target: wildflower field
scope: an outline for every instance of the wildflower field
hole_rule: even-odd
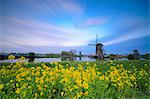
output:
[[[0,99],[15,99],[20,98],[33,99],[31,98],[40,99],[96,99],[121,99],[132,98],[136,99],[139,97],[148,98],[149,94],[149,60],[145,60],[123,61],[108,61],[86,62],[63,62],[41,63],[36,63],[20,62],[25,59],[21,56],[16,63],[0,63]],[[8,58],[12,59],[15,58],[11,56]]]

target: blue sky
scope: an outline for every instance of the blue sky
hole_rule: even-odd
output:
[[[64,50],[69,51],[67,50],[76,49],[77,51],[81,50],[85,54],[95,54],[95,47],[89,46],[87,45],[95,42],[96,34],[100,35],[99,36],[99,42],[103,44],[106,53],[123,54],[131,53],[133,49],[138,49],[141,53],[145,53],[149,52],[150,47],[149,40],[150,35],[149,30],[149,0],[0,0],[1,7],[0,12],[0,24],[1,28],[0,35],[0,52],[29,52],[33,51],[39,53],[59,53]]]

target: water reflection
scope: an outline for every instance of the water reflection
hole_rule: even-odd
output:
[[[97,60],[92,58],[86,57],[77,57],[71,60],[65,60],[67,59],[63,60],[62,58],[30,58],[23,61],[25,62],[54,62],[67,61],[95,61]],[[10,60],[6,59],[7,60],[0,60],[0,63],[7,62],[16,62],[19,60],[17,59]]]
[[[77,59],[74,57],[63,57],[62,56],[61,61],[75,61]]]
[[[35,62],[60,62],[62,60],[59,58],[35,58]]]
[[[29,58],[28,61],[29,62],[34,62],[35,58],[31,57],[33,58]]]
[[[71,59],[66,60],[68,59],[56,58],[31,58],[23,60],[23,62],[54,62],[67,61],[79,61],[80,62],[89,61],[93,62],[91,61],[96,61],[96,59],[87,57],[77,57],[72,59],[70,60]],[[9,62],[14,63],[12,62],[17,62],[18,60],[19,59],[8,60],[10,59],[6,59],[4,60],[0,60],[0,63]],[[126,58],[122,58],[120,59],[114,59],[117,60],[129,60]],[[142,57],[141,60],[144,60]],[[107,59],[105,60],[109,60],[111,59]]]

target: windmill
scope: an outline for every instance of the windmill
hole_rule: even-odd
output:
[[[98,40],[98,35],[96,35],[96,44],[87,44],[91,46],[96,46],[96,52],[94,57],[102,60],[104,59],[104,55],[103,44],[99,43]]]

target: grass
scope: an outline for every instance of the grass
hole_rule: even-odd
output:
[[[85,62],[52,62],[54,63],[47,62],[27,63],[0,63],[0,98],[37,98],[60,98],[58,99],[69,98],[92,99],[99,98],[104,99],[108,98],[115,99],[125,98],[136,99],[147,99],[149,96],[149,79],[148,81],[149,73],[149,66],[150,60],[134,60],[130,61],[126,60],[117,60],[113,61],[107,61]],[[83,81],[80,86],[80,80]],[[44,90],[46,85],[48,89]],[[115,77],[116,81],[113,81]],[[73,77],[70,75],[75,75]],[[114,73],[118,72],[119,74]],[[88,76],[89,73],[91,76]],[[78,76],[76,75],[81,74]],[[91,79],[92,76],[92,80]]]

